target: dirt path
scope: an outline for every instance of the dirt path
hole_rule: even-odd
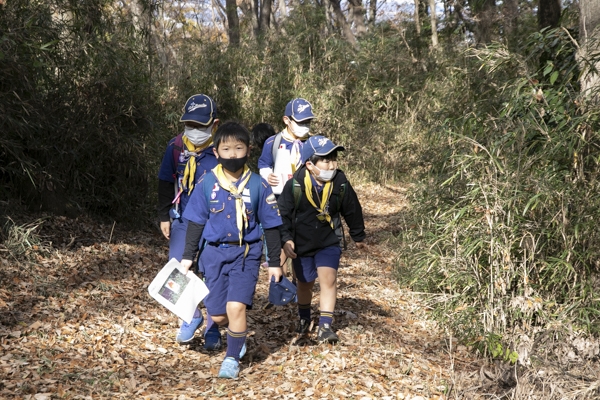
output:
[[[147,287],[154,275],[166,261],[167,245],[156,232],[126,233],[109,226],[94,226],[89,221],[52,218],[44,222],[42,232],[46,241],[29,253],[30,263],[19,263],[6,248],[0,254],[0,347],[0,397],[41,399],[112,398],[185,399],[190,398],[281,399],[300,398],[345,399],[444,399],[457,373],[474,370],[472,357],[464,347],[452,345],[427,316],[417,297],[399,287],[393,278],[394,255],[387,240],[402,224],[403,192],[401,188],[366,185],[357,187],[366,215],[369,249],[359,252],[352,244],[344,256],[340,272],[338,300],[334,324],[342,343],[332,346],[314,342],[291,346],[297,311],[293,306],[265,309],[267,286],[264,278],[258,286],[254,309],[249,312],[250,334],[247,354],[242,361],[240,379],[232,381],[215,378],[225,352],[209,353],[203,349],[200,335],[188,346],[179,346],[173,341],[179,323],[176,318],[147,295]],[[317,294],[313,300],[313,315],[317,315]]]

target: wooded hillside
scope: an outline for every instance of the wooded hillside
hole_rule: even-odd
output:
[[[353,181],[380,188],[401,187],[404,208],[373,208],[374,218],[391,219],[385,244],[393,253],[387,262],[400,288],[418,295],[439,329],[475,356],[528,377],[533,397],[527,397],[519,380],[505,392],[515,398],[597,398],[598,378],[581,367],[596,362],[600,354],[598,289],[599,232],[598,165],[600,158],[598,90],[600,0],[561,3],[555,0],[525,1],[415,0],[413,4],[376,1],[221,0],[178,2],[89,0],[81,1],[0,0],[0,209],[2,216],[2,281],[18,265],[40,268],[60,245],[71,246],[68,236],[49,244],[46,238],[57,218],[89,218],[112,229],[156,229],[157,171],[167,141],[181,131],[180,112],[187,97],[202,92],[216,99],[220,120],[235,119],[250,127],[259,122],[269,122],[279,131],[286,102],[298,96],[311,100],[316,117],[312,130],[346,146],[341,164]],[[14,312],[16,293],[1,291],[0,306],[3,350],[14,345],[16,326],[36,322],[21,320]],[[545,363],[568,373],[589,384],[583,388],[567,384],[549,394],[537,374]],[[468,398],[447,386],[444,396]],[[378,189],[358,194],[378,199]],[[48,252],[31,257],[42,245]],[[380,399],[384,392],[364,393]]]

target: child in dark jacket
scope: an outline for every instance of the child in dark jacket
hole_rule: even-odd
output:
[[[302,149],[301,156],[303,164],[286,184],[278,200],[282,220],[281,237],[285,254],[293,260],[293,266],[297,280],[297,290],[299,322],[296,332],[305,336],[310,330],[312,290],[316,279],[320,281],[320,316],[317,336],[319,341],[333,343],[340,340],[332,328],[333,313],[335,308],[337,293],[337,274],[341,253],[339,239],[335,232],[332,217],[341,214],[348,225],[350,235],[355,242],[358,248],[364,248],[365,231],[362,209],[356,194],[343,172],[337,168],[337,152],[345,149],[341,146],[337,146],[324,136],[313,136],[306,141]]]

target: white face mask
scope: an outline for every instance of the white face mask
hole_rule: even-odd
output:
[[[318,170],[320,172],[319,173],[315,175],[317,176],[319,180],[326,182],[331,181],[334,177],[336,175],[337,169],[329,170],[322,170],[317,167],[313,164],[312,164],[314,169]]]
[[[310,123],[299,123],[292,120],[290,120],[290,125],[291,130],[294,135],[295,136],[300,139],[306,138],[309,134],[310,128]]]
[[[186,137],[190,140],[190,142],[197,146],[201,145],[207,142],[211,138],[212,128],[212,124],[202,129],[188,127],[190,126],[185,126],[185,130],[184,133]]]

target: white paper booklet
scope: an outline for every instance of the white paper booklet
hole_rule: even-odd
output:
[[[174,257],[162,268],[148,287],[148,291],[151,297],[152,297],[180,318],[189,323],[192,321],[196,309],[199,303],[205,298],[209,291],[203,281],[190,270],[187,274],[183,274],[180,269],[181,265]]]
[[[272,189],[274,194],[280,195],[287,180],[291,179],[293,174],[292,170],[291,161],[291,156],[290,151],[286,149],[284,143],[279,147],[276,158],[273,172],[279,180],[279,184],[277,186],[273,186]]]

